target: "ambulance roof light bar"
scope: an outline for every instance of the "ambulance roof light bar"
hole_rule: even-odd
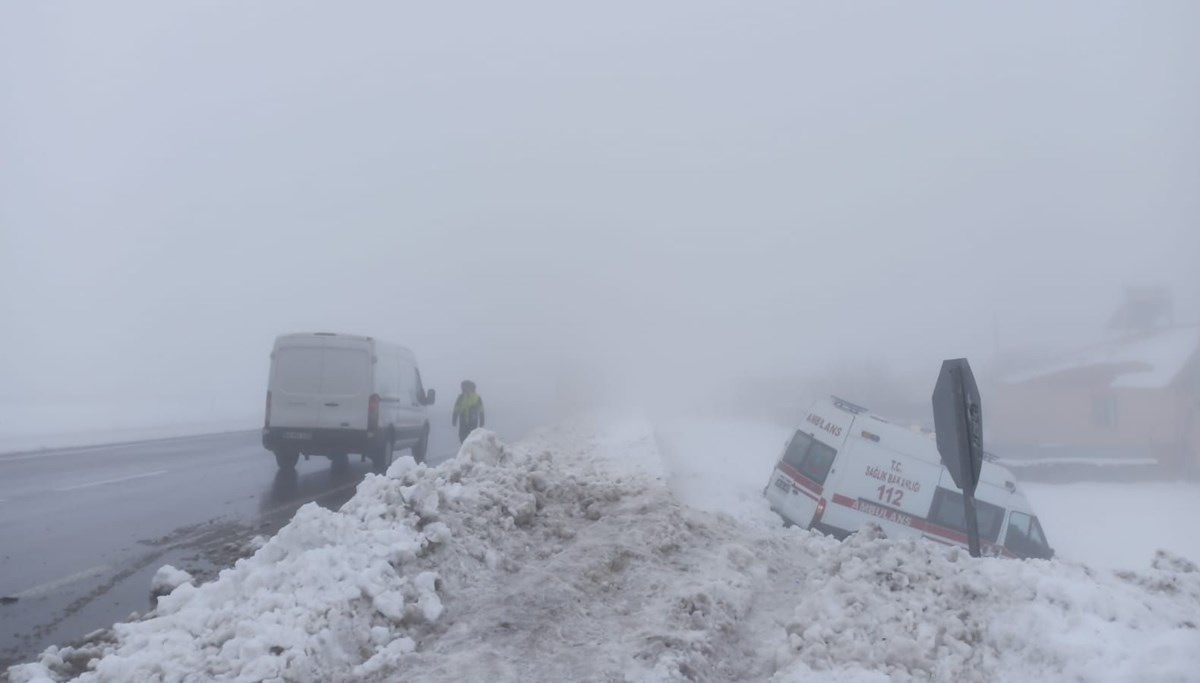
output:
[[[831,399],[835,406],[838,408],[856,415],[867,413],[868,409],[836,396],[831,396]]]

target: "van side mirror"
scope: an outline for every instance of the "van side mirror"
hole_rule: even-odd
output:
[[[436,391],[433,389],[427,389],[424,399],[423,404],[427,406],[435,404],[436,395]]]

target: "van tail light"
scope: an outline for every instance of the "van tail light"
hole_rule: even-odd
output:
[[[823,497],[819,499],[810,527],[816,526],[820,523],[826,508],[827,502]]]
[[[368,430],[372,431],[378,429],[379,419],[379,410],[380,398],[378,394],[372,394],[369,399],[368,414]]]
[[[266,392],[265,410],[264,425],[264,429],[268,428],[270,424],[271,410],[272,396],[270,391]]]

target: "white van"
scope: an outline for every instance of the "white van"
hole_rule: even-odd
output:
[[[933,435],[891,423],[851,403],[835,398],[814,402],[802,424],[788,442],[764,492],[772,508],[789,523],[843,538],[870,521],[879,525],[890,538],[921,537],[944,544],[966,546],[964,501],[948,470],[942,464]],[[1010,472],[985,459],[976,492],[976,508],[983,555],[1047,559],[1053,556],[1037,518]]]
[[[408,349],[367,337],[331,333],[287,334],[277,337],[272,353],[262,440],[265,447],[274,453],[280,469],[294,469],[300,455],[321,455],[344,461],[348,454],[363,454],[371,459],[376,471],[384,471],[391,462],[394,449],[410,447],[417,462],[423,461],[427,452],[430,429],[425,407],[434,404],[435,390],[424,390],[414,355]]]

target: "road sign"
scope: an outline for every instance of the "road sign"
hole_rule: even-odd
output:
[[[949,471],[955,483],[963,491],[965,519],[971,556],[980,557],[978,526],[974,502],[974,494],[978,482],[984,454],[983,447],[982,414],[980,396],[974,376],[966,359],[944,360],[932,397],[937,446],[943,462]]]

